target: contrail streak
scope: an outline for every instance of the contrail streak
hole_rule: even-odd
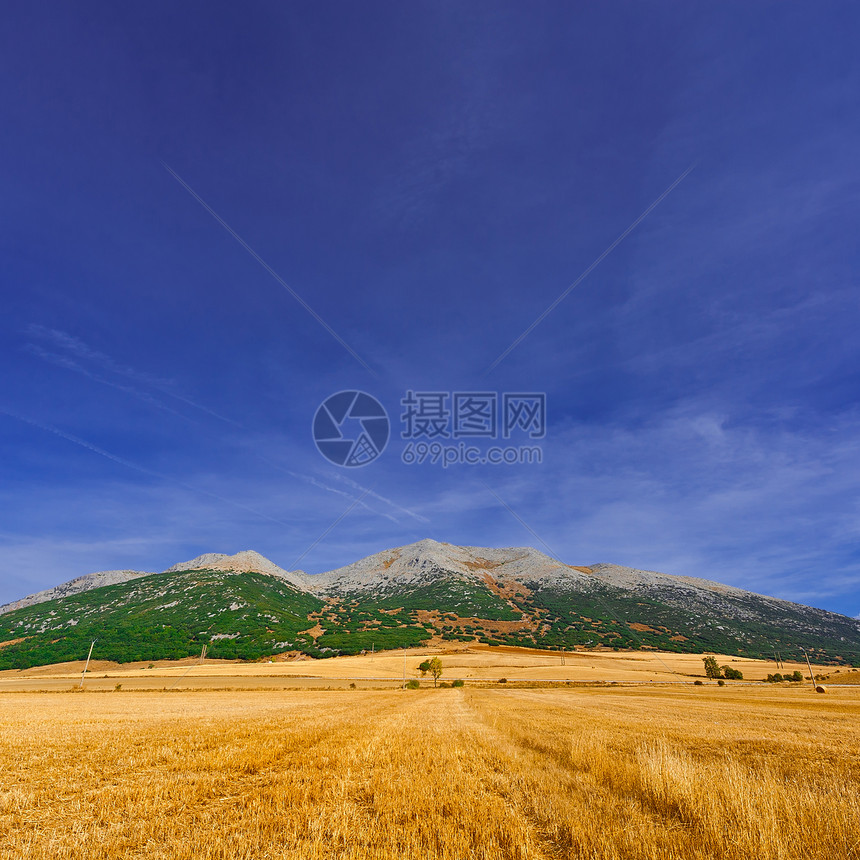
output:
[[[377,374],[357,353],[291,286],[242,239],[224,219],[219,216],[172,168],[162,161],[162,165],[173,177],[265,270],[362,366],[372,375],[376,378]]]
[[[531,325],[527,328],[490,364],[485,373],[489,373],[497,367],[574,289],[581,284],[596,267],[653,211],[687,176],[695,168],[695,163],[689,167],[649,205],[647,209],[598,256],[591,265],[546,308]]]
[[[85,440],[64,431],[52,425],[42,423],[7,410],[0,407],[0,413],[21,422],[53,434],[80,447],[118,464],[153,478],[173,484],[191,492],[206,496],[221,503],[225,504],[288,528],[292,525],[238,502],[218,495],[209,491],[198,488],[171,477],[139,465],[109,452]]]
[[[366,496],[372,492],[372,488],[369,488],[359,497],[353,500],[349,506],[307,549],[296,558],[292,565],[291,570],[295,570],[304,557],[310,553],[355,507],[361,503]]]

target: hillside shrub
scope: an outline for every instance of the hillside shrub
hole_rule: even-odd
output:
[[[461,679],[457,679],[452,682],[452,687],[459,688],[464,687],[464,681]]]
[[[420,688],[420,682],[415,679],[410,679],[406,684],[406,688],[412,690]]]

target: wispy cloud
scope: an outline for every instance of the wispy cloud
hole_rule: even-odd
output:
[[[153,536],[142,536],[87,540],[63,537],[33,536],[0,534],[0,546],[2,550],[2,582],[0,586],[0,605],[100,569],[104,569],[104,562],[114,562],[116,566],[109,569],[140,569],[154,543]],[[160,549],[165,549],[168,543],[162,533]]]
[[[349,488],[348,490],[337,487],[323,481],[312,475],[304,475],[289,471],[290,475],[311,485],[327,492],[351,499],[355,497],[355,492],[361,493],[361,506],[370,511],[398,524],[402,521],[389,511],[372,509],[363,499],[368,498],[382,503],[390,509],[417,522],[424,524],[431,522],[428,518],[414,511],[403,506],[350,478],[338,473],[334,473],[329,477],[333,481]]]
[[[94,382],[128,394],[158,410],[163,411],[188,421],[187,416],[177,410],[170,407],[154,396],[134,386],[122,383],[105,377],[88,369],[70,357],[51,352],[34,343],[27,343],[24,348],[29,354],[61,368],[75,372]]]
[[[425,524],[430,522],[429,518],[397,503],[389,498],[374,491],[368,491],[369,497],[373,498],[387,505],[399,513],[420,523]],[[364,491],[367,489],[363,485],[340,473],[336,473],[335,478],[340,482],[352,487],[357,490]]]
[[[32,323],[26,330],[27,334],[37,341],[50,344],[56,352],[49,351],[36,342],[28,342],[24,347],[30,354],[55,365],[80,374],[96,382],[125,392],[154,407],[182,417],[187,417],[164,403],[145,389],[150,388],[171,399],[185,404],[198,412],[240,429],[244,429],[240,423],[214,410],[177,390],[175,381],[158,377],[117,362],[107,354],[93,348],[83,341],[63,331]],[[120,383],[117,378],[126,381]]]
[[[137,382],[159,388],[167,388],[172,382],[118,363],[106,354],[91,347],[82,340],[66,332],[37,324],[32,324],[27,327],[27,333],[35,338],[52,343],[56,348],[60,348],[82,360],[88,360],[105,370],[127,378]]]
[[[676,574],[700,576],[803,602],[831,604],[860,587],[860,563],[854,550],[860,541],[860,512],[856,492],[856,477],[860,472],[860,443],[856,439],[857,413],[847,412],[824,427],[803,428],[787,423],[757,426],[734,418],[730,410],[718,411],[712,402],[688,402],[650,417],[638,426],[575,425],[560,431],[540,482],[506,481],[504,495],[515,508],[531,510],[530,523],[571,563],[614,562]]]
[[[0,414],[59,437],[81,448],[124,467],[159,481],[169,483],[186,490],[206,496],[224,504],[279,525],[289,527],[289,523],[233,499],[200,487],[194,487],[182,480],[151,469],[114,454],[81,438],[49,424],[0,408]]]

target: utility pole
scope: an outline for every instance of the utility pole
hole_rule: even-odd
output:
[[[813,690],[816,688],[816,684],[814,675],[808,655],[805,649],[801,648],[806,658],[807,663],[810,673],[810,677]]]
[[[92,640],[91,644],[86,662],[85,667],[82,673],[82,677],[79,686],[80,690],[83,686],[84,678],[88,668],[94,645],[97,640]]]

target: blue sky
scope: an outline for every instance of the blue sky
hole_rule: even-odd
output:
[[[160,569],[203,552],[256,549],[283,566],[318,572],[423,537],[475,545],[534,545],[575,565],[605,561],[717,580],[850,614],[860,614],[857,229],[860,206],[860,70],[855,41],[860,13],[853,4],[525,3],[27,3],[8,3],[0,39],[0,243],[0,602],[100,568]],[[399,400],[409,391],[546,392],[548,421],[540,466],[404,465]],[[321,401],[344,388],[369,391],[392,418],[392,439],[381,457],[361,469],[344,469],[327,462],[314,447],[310,424]],[[491,363],[671,187],[662,199],[500,364]],[[188,188],[245,242],[243,247]]]

